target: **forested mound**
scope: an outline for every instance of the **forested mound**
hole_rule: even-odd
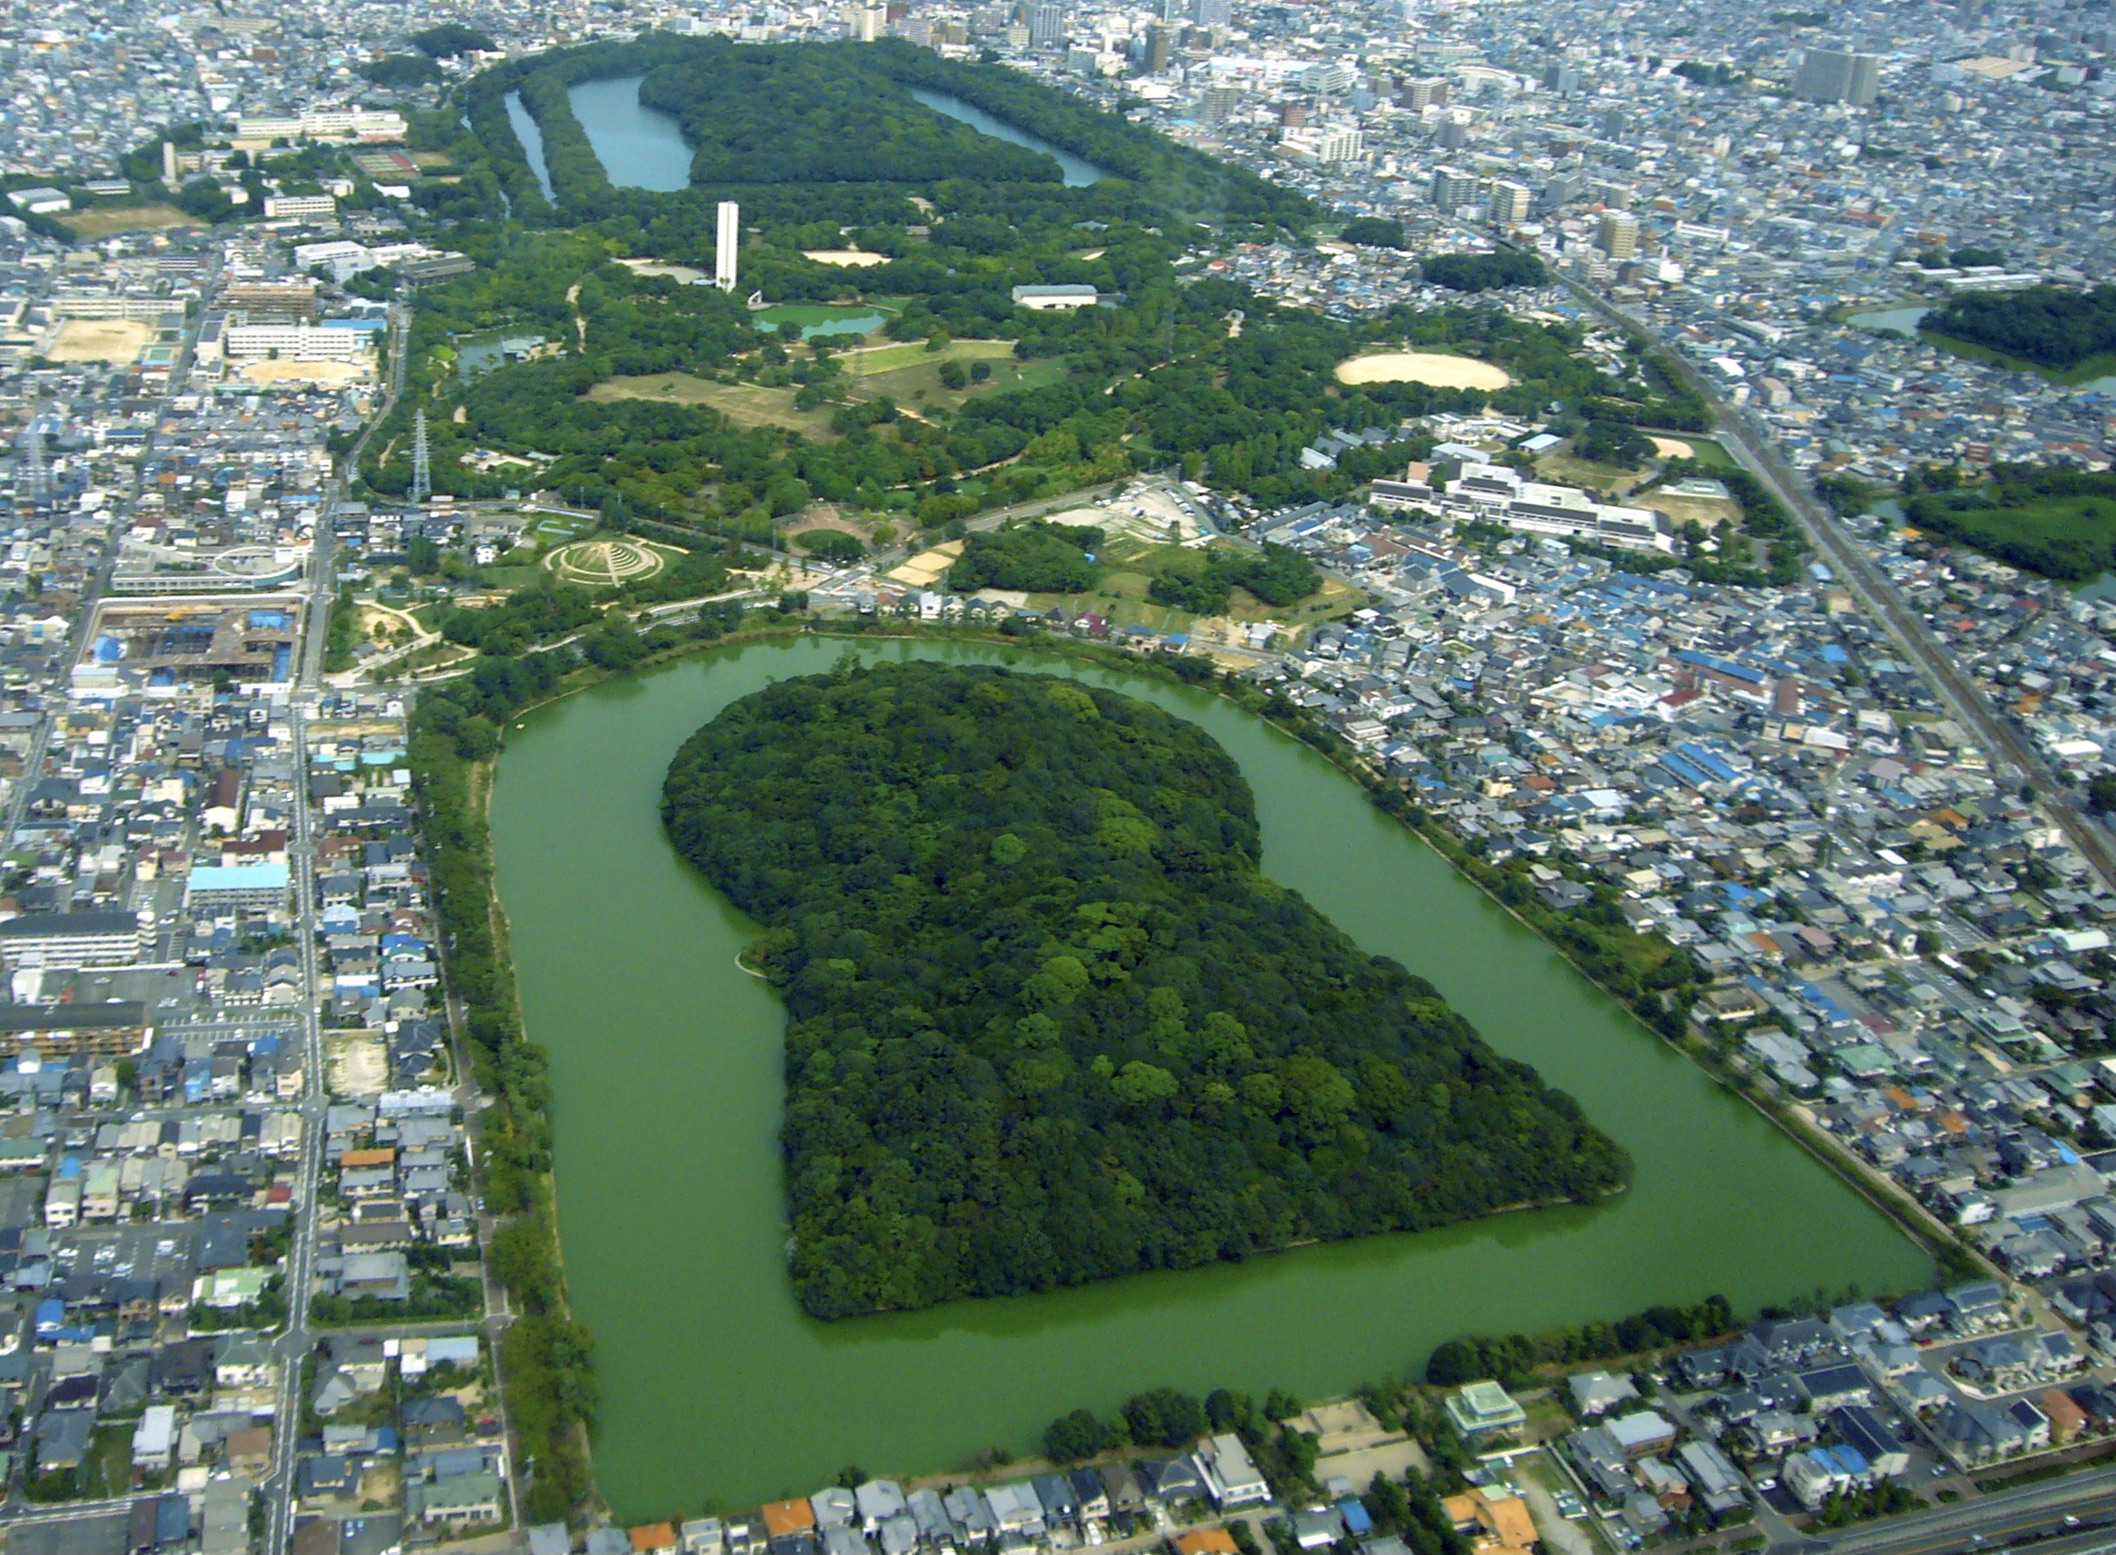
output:
[[[785,1150],[799,1300],[819,1318],[1041,1289],[1145,1269],[1183,1267],[1319,1239],[1439,1225],[1519,1204],[1596,1199],[1624,1185],[1628,1158],[1526,1065],[1499,1057],[1419,977],[1362,951],[1300,897],[1262,876],[1255,807],[1239,768],[1204,732],[1145,703],[1069,681],[990,668],[911,663],[788,680],[732,704],[682,747],[665,781],[663,817],[677,848],[769,932],[754,953],[789,1005]]]
[[[2074,367],[2099,354],[2116,351],[2116,283],[2084,291],[2044,285],[2013,293],[1963,292],[1923,319],[1921,329],[2060,370]]]

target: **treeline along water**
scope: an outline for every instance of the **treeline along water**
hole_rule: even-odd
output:
[[[1145,1386],[1288,1388],[1313,1397],[1418,1365],[1438,1341],[1457,1334],[1529,1331],[1722,1293],[1740,1310],[1821,1287],[1908,1288],[1928,1277],[1924,1254],[1764,1120],[1654,1038],[1370,802],[1321,757],[1209,694],[998,649],[878,642],[862,652],[1008,662],[1115,686],[1198,722],[1239,761],[1255,792],[1267,874],[1301,891],[1362,945],[1431,980],[1498,1050],[1530,1062],[1633,1155],[1634,1187],[1608,1205],[1510,1214],[1445,1230],[1305,1248],[1240,1264],[1109,1281],[1057,1293],[823,1324],[799,1313],[787,1275],[778,1128],[784,1012],[773,990],[734,961],[758,932],[680,862],[657,812],[663,775],[678,746],[728,702],[779,678],[826,670],[845,644],[810,638],[711,652],[540,709],[511,737],[493,797],[493,841],[529,1034],[551,1050],[562,1234],[575,1311],[595,1330],[602,1402],[595,1454],[601,1488],[622,1521],[815,1489],[849,1461],[881,1473],[946,1469],[993,1442],[1025,1450],[1053,1415],[1081,1404],[1106,1409]]]

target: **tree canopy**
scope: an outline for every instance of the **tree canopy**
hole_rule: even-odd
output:
[[[1548,273],[1541,261],[1531,255],[1508,250],[1489,253],[1437,255],[1422,261],[1421,272],[1426,281],[1455,291],[1472,292],[1523,286],[1540,286],[1548,280]]]
[[[1593,1200],[1624,1185],[1628,1158],[1528,1066],[1494,1054],[1421,978],[1362,951],[1300,897],[1262,876],[1254,802],[1236,764],[1197,727],[1118,693],[1043,676],[920,661],[788,680],[732,704],[681,748],[665,780],[663,817],[678,850],[770,932],[750,952],[788,1003],[785,1151],[797,1296],[819,1318],[1040,1289],[1146,1269],[1182,1267],[1317,1239],[1434,1226],[1524,1203]]]
[[[1037,520],[967,535],[961,557],[948,569],[947,586],[959,592],[970,592],[986,587],[1051,593],[1077,593],[1093,587],[1097,573],[1090,557],[1104,542],[1104,532],[1097,527],[1062,525]]]
[[[2052,369],[2067,369],[2101,353],[2116,351],[2116,282],[2085,291],[2045,285],[2014,293],[1962,292],[1923,319],[1922,328],[1929,332],[2021,358]]]

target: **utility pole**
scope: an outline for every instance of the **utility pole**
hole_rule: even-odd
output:
[[[420,409],[415,414],[413,453],[413,470],[410,494],[413,503],[423,503],[431,496],[431,481],[427,424],[424,410]]]

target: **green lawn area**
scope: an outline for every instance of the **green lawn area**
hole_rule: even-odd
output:
[[[1547,454],[1536,461],[1537,478],[1553,483],[1597,491],[1614,490],[1622,494],[1646,475],[1643,468],[1633,469],[1588,461],[1561,451]]]
[[[859,377],[883,373],[925,362],[995,360],[1011,359],[1013,349],[1012,341],[963,339],[952,341],[939,352],[929,351],[922,340],[878,345],[842,354],[840,360],[848,376]]]
[[[79,1472],[83,1499],[108,1499],[125,1494],[131,1490],[131,1442],[135,1426],[127,1421],[97,1427],[93,1434],[89,1451]]]
[[[853,397],[867,400],[887,395],[902,405],[928,404],[952,406],[973,398],[1005,390],[1044,387],[1065,377],[1065,366],[1053,358],[1018,363],[1009,356],[989,358],[993,371],[991,379],[959,391],[948,390],[939,382],[940,363],[951,358],[944,354],[925,355],[921,347],[911,347],[915,353],[904,366],[854,376],[848,363],[847,374]]]
[[[1712,472],[1737,468],[1736,463],[1720,443],[1712,439],[1685,433],[1667,433],[1659,435],[1679,437],[1693,448],[1693,462]]]
[[[2009,563],[2061,579],[2084,581],[2116,564],[2116,497],[2089,495],[2052,495],[2005,507],[1961,509],[1909,520],[1912,526],[1976,548]]]

